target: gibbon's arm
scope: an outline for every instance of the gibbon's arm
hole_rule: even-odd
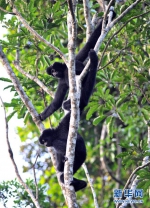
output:
[[[87,57],[90,50],[91,49],[93,49],[94,48],[97,41],[101,34],[102,27],[103,17],[99,22],[95,29],[89,38],[87,42],[84,47],[80,50],[76,56],[76,60],[78,60],[82,62],[85,61],[85,60]],[[114,19],[116,16],[116,14],[113,10],[113,15],[112,19]],[[108,21],[108,19],[106,22],[107,25]]]
[[[76,75],[80,75],[84,68],[84,64],[80,61],[76,60]]]
[[[94,85],[95,87],[95,82],[97,69],[98,61],[98,57],[96,53],[93,49],[91,49],[88,55],[89,55],[90,61],[90,70],[87,75],[85,82],[84,81],[81,91],[80,104],[80,108],[81,114],[85,106],[87,106],[87,105],[89,101],[89,99],[93,91]]]
[[[63,85],[60,81],[58,84],[57,90],[55,94],[55,96],[53,100],[49,106],[40,114],[39,114],[41,121],[43,121],[48,117],[54,113],[54,112],[60,108],[62,104],[68,89],[68,87],[64,82]]]
[[[98,39],[101,34],[102,27],[102,23],[103,19],[101,19],[97,26],[89,38],[87,42],[84,47],[80,50],[76,56],[76,60],[78,60],[82,62],[88,57],[88,54],[91,48],[92,49],[94,48],[96,43]]]
[[[57,161],[57,169],[59,172],[63,172],[64,170],[65,157],[64,154],[63,154],[56,152],[57,156],[56,155]]]
[[[91,49],[88,55],[89,55],[90,61],[90,70],[87,74],[82,83],[81,93],[80,102],[80,114],[81,114],[84,108],[88,103],[90,97],[93,91],[94,86],[95,84],[96,74],[98,62],[98,58],[96,52],[92,49]],[[70,111],[71,107],[70,99],[67,100],[63,102],[63,107],[65,110]]]
[[[68,112],[63,118],[59,124],[59,126],[57,128],[57,132],[59,132],[59,135],[63,138],[67,138],[68,136],[69,126],[70,122],[70,118],[71,112]]]

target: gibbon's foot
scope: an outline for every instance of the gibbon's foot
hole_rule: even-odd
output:
[[[94,49],[90,49],[89,54],[88,53],[90,60],[93,60],[91,61],[97,63],[98,62],[98,58],[96,52],[95,53]]]
[[[68,159],[65,155],[64,158],[64,164]]]
[[[109,11],[109,12],[112,11],[113,12],[113,16],[112,18],[113,20],[116,16],[116,14],[114,10],[110,8]]]
[[[64,101],[63,104],[63,109],[67,110],[68,111],[72,110],[71,109],[71,102],[69,98],[68,100]]]
[[[85,181],[74,178],[73,177],[73,181],[69,184],[73,186],[74,186],[75,192],[76,192],[86,187],[87,185],[87,183]]]
[[[39,114],[39,119],[42,121],[46,120],[42,117],[42,114]]]
[[[75,191],[76,192],[86,187],[87,185],[87,183],[85,181],[74,178],[73,177],[73,181],[69,184],[72,185],[74,187]],[[62,173],[60,177],[60,180],[63,184],[64,182],[64,173]]]

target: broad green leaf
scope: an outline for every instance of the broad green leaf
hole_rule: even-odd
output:
[[[97,125],[103,120],[107,117],[104,115],[103,116],[99,116],[93,120],[93,124],[96,126]]]
[[[114,123],[114,119],[111,115],[109,119],[106,119],[107,123],[106,121],[107,124],[108,134],[110,137],[113,137]]]
[[[4,106],[7,107],[17,107],[19,105],[16,103],[8,103],[4,102]]]
[[[125,122],[125,118],[123,113],[121,112],[117,112],[118,115],[120,120],[124,122]]]
[[[99,106],[97,103],[96,105],[95,105],[91,107],[90,108],[87,113],[86,115],[86,119],[89,120],[93,114],[93,113],[97,111]]]
[[[150,116],[150,112],[143,108],[141,110],[145,120],[148,121]]]
[[[129,153],[127,152],[123,152],[119,154],[115,157],[119,158],[122,158],[129,155]]]
[[[9,79],[7,78],[0,77],[0,80],[6,82],[11,82],[9,83],[13,82]]]
[[[15,113],[17,113],[16,109],[15,111],[14,111],[7,116],[7,121],[8,121],[13,117]]]

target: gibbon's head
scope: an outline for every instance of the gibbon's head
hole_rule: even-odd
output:
[[[42,133],[40,137],[39,136],[39,140],[40,144],[46,145],[48,147],[52,146],[53,139],[53,135],[52,132],[53,134],[53,129],[45,129]]]
[[[47,73],[48,74],[54,77],[59,78],[63,78],[64,76],[64,72],[66,68],[66,65],[62,63],[56,62],[54,64],[50,66],[46,69]]]

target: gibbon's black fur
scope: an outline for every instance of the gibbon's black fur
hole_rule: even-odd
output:
[[[68,111],[68,112],[64,117],[56,129],[45,129],[39,139],[40,143],[45,145],[49,147],[54,147],[56,151],[57,161],[57,171],[62,172],[60,176],[60,179],[63,184],[64,182],[64,168],[66,149],[67,140],[69,128],[70,118],[70,103],[65,105],[65,109],[69,110]],[[98,60],[98,58],[96,53],[92,48],[89,53],[90,61],[90,70],[87,76],[82,85],[80,101],[81,105],[80,111],[82,112],[83,108],[88,104],[88,101],[92,93],[94,87],[96,75]],[[73,173],[74,175],[84,162],[86,158],[86,149],[84,140],[78,132],[75,150],[75,155],[73,169]],[[87,184],[85,181],[74,178],[70,185],[74,186],[75,191],[79,191],[80,189],[85,188]]]
[[[56,151],[57,165],[57,171],[62,172],[61,176],[60,174],[60,179],[63,184],[64,182],[64,165],[65,161],[66,147],[68,134],[70,118],[70,112],[64,116],[64,117],[57,128],[53,129],[48,129],[44,130],[42,134],[39,139],[40,143],[43,144],[44,144],[49,147],[54,147]],[[79,169],[84,162],[86,158],[86,149],[84,141],[80,134],[77,134],[77,137],[75,151],[75,155],[73,169],[73,175]],[[71,184],[69,185],[73,185],[75,190],[76,191],[77,191],[83,188],[87,185],[85,181],[74,178]]]
[[[92,93],[95,83],[96,74],[98,62],[98,58],[95,51],[92,48],[89,53],[90,65],[90,70],[85,77],[82,82],[82,86],[81,93],[79,109],[80,109],[80,114],[81,114],[84,108],[88,103],[90,97]],[[69,99],[63,102],[63,108],[68,111],[70,111],[71,107],[70,99]]]
[[[40,114],[39,115],[41,121],[45,120],[45,119],[51,115],[62,106],[63,101],[69,88],[68,75],[68,69],[66,65],[67,64],[56,62],[54,64],[47,68],[47,74],[52,75],[52,76],[57,78],[58,80],[58,86],[56,91],[55,96],[53,100],[49,106]],[[76,56],[76,75],[80,75],[80,74],[84,68],[84,66],[83,62],[87,57],[90,50],[91,49],[93,49],[101,33],[102,27],[102,23],[103,21],[102,18],[92,34],[91,35],[89,39],[85,45],[79,52]],[[116,15],[114,11],[113,13],[113,17],[114,19]]]

